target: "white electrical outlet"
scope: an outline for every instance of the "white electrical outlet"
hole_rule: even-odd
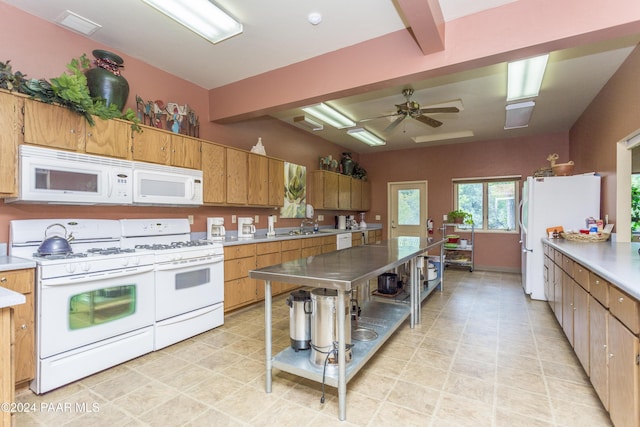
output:
[[[255,222],[256,224],[259,223],[259,215],[255,215]]]
[[[236,222],[236,215],[232,215],[231,218],[232,225],[233,224],[237,223]]]
[[[188,221],[190,225],[193,225],[194,223],[194,216],[192,215],[188,215]]]
[[[318,218],[317,216],[318,221],[324,221],[324,215],[318,215]]]
[[[445,222],[448,218],[447,214],[443,214],[443,219]]]
[[[381,220],[381,216],[379,215],[375,215],[375,220],[377,221]]]

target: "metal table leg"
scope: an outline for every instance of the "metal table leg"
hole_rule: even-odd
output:
[[[271,281],[266,279],[265,284],[265,364],[266,368],[265,383],[265,389],[267,393],[271,393],[272,389],[272,304]]]
[[[345,305],[345,298],[346,292],[343,290],[338,290],[337,295],[337,314],[338,320],[338,388],[339,410],[339,419],[342,421],[346,420],[346,338],[345,327],[346,329],[345,315],[347,307]]]

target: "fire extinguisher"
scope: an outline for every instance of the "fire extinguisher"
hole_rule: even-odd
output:
[[[433,234],[434,226],[433,220],[430,217],[427,221],[428,234]]]

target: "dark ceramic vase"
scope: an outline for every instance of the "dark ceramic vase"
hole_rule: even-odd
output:
[[[121,57],[113,53],[102,50],[95,50],[92,52],[96,60],[97,67],[88,70],[85,74],[90,94],[92,98],[103,98],[108,106],[112,104],[116,105],[121,112],[124,107],[129,93],[129,85],[125,78],[120,75],[119,69],[122,65],[123,61]]]
[[[343,155],[342,160],[341,158],[342,172],[343,174],[351,176],[353,174],[354,164],[353,160],[351,158],[351,153],[342,153]]]

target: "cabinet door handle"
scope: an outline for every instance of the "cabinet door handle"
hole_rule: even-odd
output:
[[[19,327],[23,330],[25,330],[29,327],[25,324],[23,324]]]
[[[1,283],[3,283],[7,282],[7,278],[5,277],[1,277],[0,280]]]

